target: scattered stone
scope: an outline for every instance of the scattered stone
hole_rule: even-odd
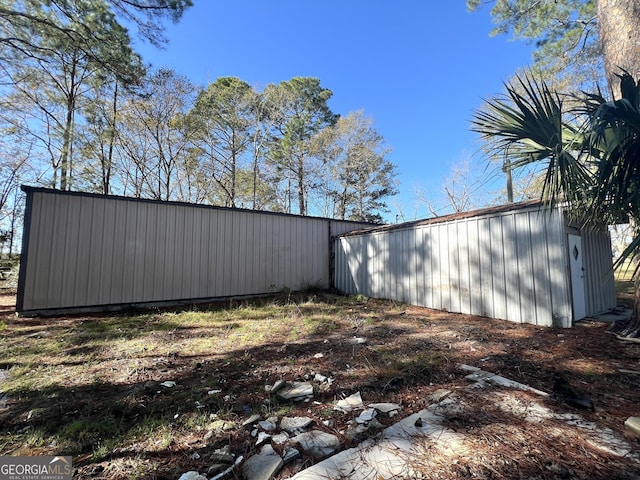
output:
[[[172,388],[176,386],[176,382],[174,381],[165,381],[159,384],[162,386],[168,388]]]
[[[261,416],[258,414],[254,414],[249,417],[249,418],[245,420],[242,424],[243,427],[250,426],[254,424],[260,420]]]
[[[293,447],[285,447],[284,451],[283,452],[283,459],[284,465],[287,465],[297,459],[300,458],[300,451],[297,449]]]
[[[323,425],[324,425],[330,428],[333,428],[335,423],[332,419],[322,420]]]
[[[420,468],[424,474],[424,451],[416,448],[415,439],[422,437],[432,445],[436,452],[454,460],[465,454],[466,450],[462,443],[465,437],[442,426],[444,419],[434,415],[426,409],[406,418],[392,426],[385,429],[379,437],[367,439],[357,447],[344,450],[294,475],[290,480],[309,480],[347,478],[369,479],[422,478]],[[424,427],[419,428],[415,426],[417,418],[421,418]],[[417,472],[414,466],[420,466]]]
[[[320,353],[318,353],[313,356],[314,359],[319,359],[324,357],[324,354]]]
[[[276,424],[268,420],[264,421],[261,421],[257,424],[265,431],[269,432],[274,430],[277,428]]]
[[[324,383],[327,379],[327,377],[321,374],[317,373],[316,373],[314,377],[314,381],[321,383]]]
[[[321,459],[333,454],[340,448],[340,442],[337,436],[317,430],[313,430],[313,431],[302,433],[291,439],[296,443],[298,443],[303,451],[317,459]]]
[[[179,480],[206,480],[208,479],[204,476],[200,475],[197,471],[190,471],[185,473],[180,476]]]
[[[249,457],[244,463],[242,468],[244,478],[248,480],[270,480],[280,471],[284,464],[283,460],[273,449],[270,445],[264,445],[259,454]]]
[[[277,396],[284,400],[289,400],[298,401],[307,399],[313,397],[313,384],[306,382],[292,382],[279,389]]]
[[[313,419],[306,417],[283,417],[280,423],[280,428],[290,433],[295,433],[299,432],[303,430],[313,423]]]
[[[222,392],[223,391],[218,389],[215,389],[207,391],[208,395],[213,395],[218,394]]]
[[[286,385],[286,382],[283,380],[279,380],[274,383],[274,384],[270,389],[271,393],[275,394],[276,393]]]
[[[362,424],[366,424],[371,421],[377,416],[377,412],[375,409],[371,408],[363,411],[355,420],[357,423]]]
[[[354,337],[350,339],[349,338],[348,343],[355,345],[365,344],[367,341],[367,339],[363,337]]]
[[[290,437],[288,433],[284,431],[280,433],[272,436],[272,442],[278,445],[282,445],[288,441]]]
[[[636,436],[640,437],[640,417],[629,417],[625,422],[624,424],[627,428],[629,430],[635,434]]]
[[[543,397],[549,397],[548,393],[541,391],[529,386],[486,371],[482,370],[477,367],[461,364],[460,369],[470,372],[465,378],[470,381],[474,382],[474,386],[478,388],[483,388],[488,384],[504,387],[513,388],[531,392]]]
[[[209,478],[209,480],[222,480],[228,478],[232,475],[234,468],[236,467],[242,462],[244,458],[243,456],[239,456],[235,461],[234,464],[229,467],[225,470],[214,476]]]
[[[400,411],[402,407],[398,404],[394,403],[374,403],[367,406],[374,409],[383,414],[386,414],[392,417]]]
[[[364,409],[364,404],[361,397],[360,392],[358,392],[350,396],[337,402],[335,406],[334,405],[334,410],[341,411],[345,413],[348,413],[354,410]]]
[[[267,442],[267,441],[271,439],[271,435],[265,432],[259,432],[257,436],[256,446],[260,446]]]

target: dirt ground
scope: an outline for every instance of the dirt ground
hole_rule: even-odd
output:
[[[183,471],[194,470],[206,472],[213,450],[226,446],[234,454],[248,456],[255,453],[255,440],[241,424],[249,413],[311,417],[316,427],[338,435],[344,449],[355,445],[359,440],[344,435],[352,418],[332,410],[335,401],[359,391],[365,403],[392,402],[402,405],[402,417],[430,406],[435,392],[454,392],[467,408],[448,420],[448,427],[469,437],[469,453],[462,458],[443,458],[426,446],[421,478],[568,479],[640,478],[637,461],[596,448],[586,432],[556,420],[534,423],[495,407],[496,389],[470,393],[461,364],[473,365],[551,394],[547,399],[525,392],[512,392],[519,403],[540,403],[555,413],[577,414],[601,430],[608,429],[628,442],[635,456],[640,453],[640,442],[623,427],[629,416],[640,416],[640,344],[617,339],[606,323],[580,322],[571,329],[548,328],[437,311],[371,299],[344,300],[332,295],[319,294],[315,304],[336,306],[328,326],[294,338],[273,332],[266,340],[238,350],[226,346],[213,349],[209,355],[193,355],[181,349],[139,360],[133,374],[131,358],[106,357],[86,370],[86,380],[69,379],[69,386],[38,400],[40,408],[56,412],[58,419],[91,409],[99,410],[119,404],[123,418],[135,425],[149,411],[163,412],[164,419],[177,410],[169,397],[146,395],[142,387],[147,381],[175,380],[192,401],[214,377],[216,387],[230,393],[222,410],[219,403],[204,406],[210,417],[231,421],[231,426],[206,436],[209,426],[172,423],[169,440],[160,446],[157,431],[132,441],[114,443],[109,453],[101,452],[93,439],[66,444],[64,452],[55,443],[30,444],[17,435],[30,425],[38,428],[38,419],[28,418],[37,394],[7,396],[0,406],[1,454],[73,454],[77,478],[178,478]],[[85,316],[38,319],[17,318],[12,312],[14,296],[0,295],[0,319],[6,326],[0,334],[8,339],[17,331],[77,329],[84,322],[102,318]],[[312,402],[273,405],[264,387],[278,380],[301,381],[313,379],[316,372],[333,379],[331,386],[316,386]],[[593,405],[594,409],[574,406],[561,395],[553,395],[554,385],[561,377]],[[315,461],[305,458],[285,468],[277,478],[285,478]],[[172,334],[177,346],[190,335],[201,336],[215,333],[176,329]],[[305,299],[287,299],[304,313]],[[0,368],[10,373],[15,365],[0,362]],[[387,426],[397,419],[380,419]]]

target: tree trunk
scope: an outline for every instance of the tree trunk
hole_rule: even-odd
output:
[[[115,145],[117,121],[118,107],[118,87],[119,83],[116,79],[115,83],[113,95],[111,124],[109,130],[109,139],[108,150],[106,160],[103,156],[102,171],[102,190],[104,195],[108,195],[110,191],[111,172],[113,163],[113,156]]]
[[[298,157],[297,179],[298,187],[298,195],[299,211],[299,215],[306,215],[306,208],[304,184],[305,177],[304,164],[304,158],[301,154]]]
[[[616,99],[620,98],[620,86],[616,75],[626,71],[636,79],[640,78],[640,24],[640,3],[636,0],[597,0],[597,15],[599,34],[603,49],[605,70],[608,85]]]

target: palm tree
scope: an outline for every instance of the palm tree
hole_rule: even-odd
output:
[[[536,79],[530,74],[518,75],[513,83],[506,85],[506,95],[488,100],[483,108],[474,113],[472,128],[486,140],[492,154],[503,155],[513,169],[531,164],[540,164],[544,169],[543,199],[551,205],[560,201],[567,205],[570,212],[594,226],[603,226],[628,220],[634,227],[634,235],[631,243],[615,264],[619,268],[625,259],[633,256],[636,261],[635,272],[636,284],[633,325],[630,334],[637,337],[640,324],[640,285],[638,281],[640,248],[640,85],[628,72],[619,75],[622,98],[609,102],[601,92],[584,94],[580,97],[551,91],[544,82]]]

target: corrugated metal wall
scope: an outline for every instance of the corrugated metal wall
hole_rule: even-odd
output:
[[[617,305],[615,282],[612,268],[613,258],[610,233],[583,228],[581,234],[583,245],[583,254],[585,274],[585,289],[587,314],[592,315],[604,312]]]
[[[385,298],[436,309],[549,326],[554,325],[567,327],[571,325],[572,311],[565,242],[566,236],[563,215],[557,211],[543,213],[537,208],[527,208],[488,215],[463,218],[448,222],[418,224],[409,228],[390,229],[340,237],[335,240],[335,287],[344,292],[378,298]],[[598,272],[606,268],[606,257],[602,259],[602,250],[605,246],[600,234],[592,233],[593,237],[586,237],[592,257],[598,259]],[[609,298],[590,307],[589,314],[598,313],[612,306]],[[608,267],[611,262],[609,247]]]
[[[231,209],[64,192],[26,187],[27,210],[18,296],[18,311],[27,312],[174,301],[258,294],[278,291],[284,287],[300,291],[310,286],[328,287],[330,283],[330,236],[372,225],[360,223]]]

